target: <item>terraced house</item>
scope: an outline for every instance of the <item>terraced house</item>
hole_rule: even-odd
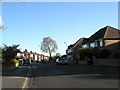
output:
[[[30,53],[26,48],[23,52],[19,53],[18,52],[16,57],[19,58],[28,58],[33,61],[35,61],[43,59],[48,59],[49,57],[42,54],[41,54],[34,52],[30,51]]]

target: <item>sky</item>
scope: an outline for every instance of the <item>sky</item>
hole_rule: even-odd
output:
[[[2,31],[2,43],[4,43],[8,45],[16,44],[20,44],[19,49],[20,47],[22,51],[27,48],[29,52],[30,51],[41,53],[47,55],[49,55],[41,52],[40,47],[42,41],[44,37],[50,37],[57,42],[58,49],[56,53],[66,54],[65,53],[68,45],[73,44],[79,39],[82,37],[86,37],[87,38],[89,37],[100,29],[108,25],[113,27],[118,28],[118,3],[116,2],[29,2],[25,3],[13,2],[4,2],[2,5],[2,21],[7,28],[7,29]]]

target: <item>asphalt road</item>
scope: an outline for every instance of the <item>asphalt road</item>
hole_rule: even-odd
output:
[[[53,63],[37,63],[35,64],[31,64],[30,67],[30,72],[29,79],[28,88],[118,88],[118,68],[112,67],[95,66],[77,65],[57,65]]]
[[[28,67],[30,66],[25,65],[27,66],[20,66],[16,69],[12,71],[10,71],[2,72],[2,88],[25,88],[26,84],[25,86],[26,82],[26,81],[28,74],[30,68]]]

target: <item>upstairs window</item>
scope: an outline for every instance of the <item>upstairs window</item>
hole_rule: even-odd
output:
[[[87,48],[88,46],[89,45],[86,44],[82,45],[82,48]]]

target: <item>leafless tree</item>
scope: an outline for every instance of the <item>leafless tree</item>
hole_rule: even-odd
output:
[[[3,30],[7,28],[5,25],[0,25],[0,30]]]
[[[50,38],[52,37],[46,37],[44,38],[43,39],[43,40],[41,44],[41,48],[42,52],[49,53],[50,57],[50,61],[51,59],[51,54],[54,52],[56,52],[57,48],[58,50],[56,42],[52,39]]]
[[[2,16],[0,16],[0,30],[3,30],[7,28],[4,24],[3,26]]]

